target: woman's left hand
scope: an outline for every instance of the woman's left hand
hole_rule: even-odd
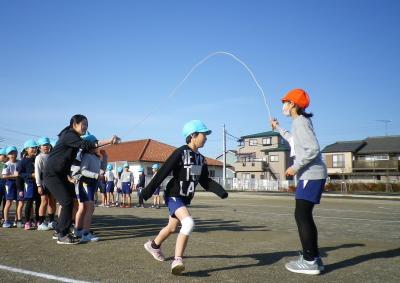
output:
[[[285,175],[288,176],[292,176],[296,175],[297,171],[291,167],[290,167],[286,170]]]

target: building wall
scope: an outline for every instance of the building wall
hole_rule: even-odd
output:
[[[350,152],[342,152],[340,153],[325,153],[323,154],[323,158],[327,166],[328,175],[331,174],[348,174],[353,172],[353,154]],[[333,158],[334,155],[343,155],[344,157],[344,162],[343,167],[333,167],[334,163]]]

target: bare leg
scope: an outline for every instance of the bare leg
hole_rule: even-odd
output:
[[[186,247],[189,236],[181,233],[179,233],[177,238],[175,250],[175,257],[182,257]],[[185,218],[190,216],[190,214],[187,208],[185,207],[181,207],[175,211],[175,214],[176,216],[179,220],[180,221]]]
[[[168,224],[162,229],[154,240],[155,244],[157,245],[161,245],[170,235],[174,233],[179,223],[179,220],[170,216]]]

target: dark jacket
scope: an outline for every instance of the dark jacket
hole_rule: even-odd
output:
[[[72,163],[76,157],[77,153],[80,148],[84,151],[88,151],[94,148],[96,144],[83,140],[79,135],[79,134],[72,129],[66,129],[59,134],[59,139],[56,145],[49,155],[45,168],[45,176],[60,175],[68,175],[70,172]]]
[[[166,187],[165,193],[167,197],[179,197],[184,200],[186,204],[189,204],[194,195],[197,184],[200,183],[205,190],[212,192],[222,198],[226,198],[228,194],[221,185],[209,178],[209,174],[207,164],[204,156],[197,152],[192,151],[187,145],[184,145],[174,151],[150,182],[142,192],[142,195],[145,200],[149,199],[157,188],[170,173],[172,170],[173,174],[173,178],[168,183]]]

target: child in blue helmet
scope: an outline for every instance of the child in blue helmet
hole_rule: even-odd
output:
[[[123,170],[123,168],[122,167],[118,167],[117,170],[117,175],[115,180],[116,192],[116,202],[115,204],[118,208],[120,205],[121,200],[122,198],[122,188],[121,177]]]
[[[138,178],[138,182],[136,185],[137,194],[138,198],[138,203],[136,206],[136,207],[140,207],[144,208],[144,203],[143,198],[141,193],[143,189],[145,186],[145,180],[144,169],[143,167],[139,167],[138,172],[139,174]]]
[[[161,185],[158,187],[157,187],[153,194],[153,203],[152,208],[160,209],[160,195]],[[153,164],[152,167],[152,169],[153,175],[152,177],[153,179],[160,167],[159,164]]]
[[[6,148],[0,148],[0,207],[2,207],[1,211],[2,215],[1,216],[2,224],[4,220],[4,209],[6,201],[5,196],[5,184],[6,180],[3,177],[2,172],[8,159],[7,160]]]
[[[134,178],[133,174],[129,169],[129,164],[125,162],[124,166],[124,170],[121,175],[121,185],[123,197],[122,206],[120,207],[125,208],[130,208],[132,204],[131,199],[132,189],[134,185]]]
[[[50,139],[46,137],[41,137],[37,142],[40,152],[36,157],[35,162],[35,179],[39,195],[41,199],[39,210],[39,224],[37,230],[46,231],[51,229],[55,229],[56,225],[55,218],[56,205],[56,201],[47,188],[44,183],[43,176],[44,178],[44,169],[50,152],[52,147]],[[48,222],[45,221],[46,215],[46,209],[48,212]]]
[[[114,193],[115,177],[113,171],[113,166],[110,164],[108,164],[106,169],[107,169],[105,173],[106,189],[108,204],[110,206],[114,206],[115,204]]]
[[[40,198],[38,201],[38,193],[35,178],[35,158],[36,158],[38,143],[34,140],[30,139],[24,143],[23,153],[23,157],[17,166],[18,175],[23,179],[24,183],[25,218],[25,223],[24,230],[30,230],[36,228],[35,223],[33,219],[33,203],[35,202],[36,207],[39,208]],[[36,220],[39,220],[36,214]],[[38,211],[39,209],[35,210]]]
[[[223,187],[210,178],[205,157],[198,152],[198,149],[203,147],[207,139],[207,137],[211,132],[201,120],[192,120],[184,125],[183,130],[183,134],[186,140],[186,145],[182,146],[174,151],[143,191],[142,195],[145,200],[149,199],[164,180],[172,171],[174,177],[168,182],[165,192],[165,199],[169,212],[169,221],[167,226],[162,229],[153,241],[146,242],[144,246],[147,251],[158,261],[164,261],[165,257],[161,251],[161,245],[177,228],[180,223],[181,225],[180,233],[177,238],[175,250],[175,256],[171,266],[171,273],[178,276],[185,268],[182,259],[187,242],[194,227],[194,221],[187,207],[190,203],[195,193],[196,186],[200,183],[203,188],[207,191],[213,192],[222,198],[227,198],[228,194]]]
[[[106,170],[107,156],[102,150],[101,154],[99,148],[95,148],[88,151],[89,152],[82,151],[80,159],[81,159],[80,170],[79,175],[75,170],[73,177],[78,179],[78,188],[77,195],[79,202],[79,207],[76,216],[76,228],[75,232],[76,236],[81,237],[80,242],[92,242],[100,240],[90,232],[92,217],[94,210],[94,196],[100,176],[101,170]],[[94,135],[88,134],[81,137],[86,141],[97,144],[98,140]]]
[[[16,183],[16,179],[18,175],[17,169],[17,156],[18,152],[15,146],[8,146],[5,152],[7,156],[8,160],[5,164],[4,169],[3,167],[2,175],[5,180],[5,187],[6,191],[5,193],[6,203],[4,209],[4,219],[3,228],[11,228],[13,225],[9,218],[9,211],[12,203],[18,199],[23,200],[23,192],[17,192]],[[18,227],[23,227],[22,220],[22,215],[21,210],[18,210],[18,200],[16,210],[17,208],[17,213],[16,218]]]

